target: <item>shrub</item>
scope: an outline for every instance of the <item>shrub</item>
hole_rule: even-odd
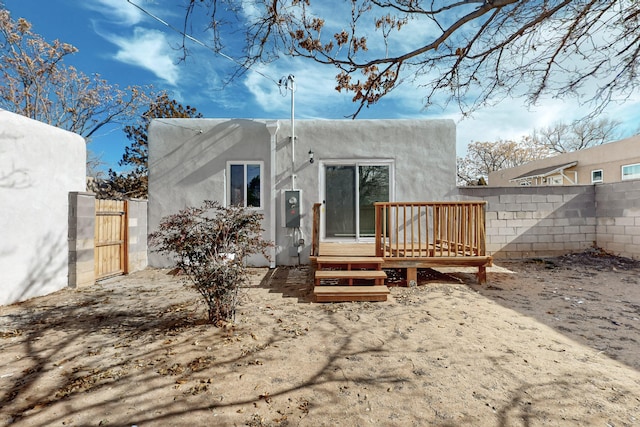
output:
[[[260,253],[268,258],[267,249],[271,244],[262,239],[261,222],[263,215],[249,209],[235,206],[223,207],[217,202],[205,201],[201,207],[188,207],[175,214],[162,218],[158,231],[149,235],[150,245],[154,247],[154,251],[175,256],[176,265],[185,276],[186,283],[198,291],[208,306],[208,320],[218,326],[234,318],[239,285],[247,279],[246,256]]]

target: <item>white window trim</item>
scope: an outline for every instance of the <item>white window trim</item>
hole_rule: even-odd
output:
[[[604,179],[603,173],[603,169],[597,169],[591,171],[591,183],[593,184],[598,183],[602,183]],[[596,173],[599,172],[600,174],[600,179],[594,179],[594,173]]]
[[[621,180],[627,180],[640,179],[640,175],[639,175],[628,177],[625,178],[624,174],[624,170],[627,166],[628,167],[640,166],[640,163],[633,163],[635,164],[630,164],[621,166]]]
[[[264,161],[252,160],[237,160],[232,161],[227,161],[226,170],[226,175],[228,178],[225,187],[225,206],[231,206],[231,166],[235,166],[240,165],[244,166],[244,175],[245,185],[243,186],[244,194],[244,207],[253,210],[263,210],[265,201],[264,186]],[[247,165],[259,165],[260,169],[260,206],[257,207],[253,206],[247,206],[247,181],[246,170]]]

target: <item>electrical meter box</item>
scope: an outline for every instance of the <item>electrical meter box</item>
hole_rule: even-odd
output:
[[[300,228],[301,208],[301,190],[285,190],[284,195],[284,211],[285,227],[290,228]]]

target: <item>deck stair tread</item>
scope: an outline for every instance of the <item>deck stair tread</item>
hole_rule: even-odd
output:
[[[376,255],[374,243],[347,243],[321,242],[319,246],[319,256],[343,256],[347,253],[349,256],[372,257]]]
[[[338,302],[361,301],[381,301],[379,302],[386,301],[390,292],[387,286],[382,285],[380,286],[314,286],[314,295],[317,302]]]
[[[336,293],[349,294],[359,293],[370,294],[381,293],[389,295],[390,291],[388,287],[384,285],[380,286],[316,286],[314,289],[314,294],[331,294]]]

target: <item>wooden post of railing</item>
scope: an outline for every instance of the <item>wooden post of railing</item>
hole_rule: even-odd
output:
[[[384,210],[385,226],[384,224],[385,234],[385,244],[384,253],[391,255],[392,247],[392,226],[391,228],[392,220],[392,211],[390,205],[385,205]]]
[[[478,246],[477,250],[478,252],[478,256],[486,256],[486,244],[487,228],[485,212],[486,206],[486,202],[478,206],[478,218],[477,222],[479,225],[480,230],[478,230],[478,243],[477,241]]]
[[[375,257],[383,257],[384,243],[383,225],[383,215],[382,211],[383,207],[380,203],[374,203],[375,215]]]
[[[321,203],[315,203],[312,208],[313,214],[312,235],[311,256],[319,256],[319,247],[320,225],[320,213]]]

